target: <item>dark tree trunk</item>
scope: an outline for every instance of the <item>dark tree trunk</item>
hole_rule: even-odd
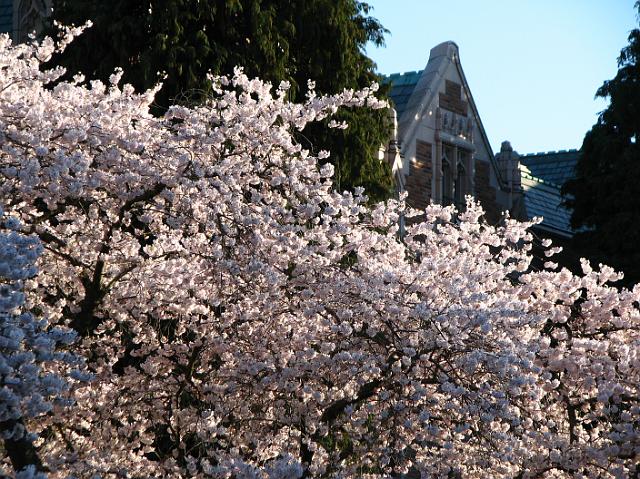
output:
[[[40,471],[45,471],[36,449],[32,442],[23,435],[20,439],[6,439],[4,442],[4,448],[10,460],[15,471],[19,471],[30,465],[35,465],[36,469]],[[24,426],[23,420],[11,420],[0,423],[0,430],[7,430],[12,429],[17,426]]]

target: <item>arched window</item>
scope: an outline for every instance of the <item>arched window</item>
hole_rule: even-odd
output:
[[[24,42],[28,40],[28,35],[35,32],[37,34],[41,33],[44,23],[44,19],[50,15],[51,12],[52,0],[18,0],[14,2],[14,39],[18,42]]]

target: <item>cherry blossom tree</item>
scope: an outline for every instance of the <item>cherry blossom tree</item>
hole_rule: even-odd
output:
[[[155,90],[138,95],[114,73],[108,86],[99,82],[57,82],[62,70],[40,71],[40,64],[67,41],[14,46],[3,36],[0,43],[0,199],[11,217],[21,220],[20,234],[37,236],[43,249],[37,263],[41,273],[24,285],[29,306],[58,328],[73,328],[79,336],[71,351],[85,358],[94,380],[72,384],[74,405],[26,420],[38,466],[52,477],[211,477],[218,478],[369,477],[630,477],[638,473],[640,403],[640,288],[620,291],[606,284],[618,276],[606,266],[578,277],[549,263],[544,271],[532,271],[530,226],[507,218],[499,228],[486,224],[481,207],[469,199],[465,211],[434,205],[420,212],[405,209],[402,198],[368,208],[363,190],[343,194],[332,189],[333,168],[295,142],[293,132],[348,107],[385,107],[373,95],[376,89],[317,97],[311,85],[304,105],[287,102],[287,84],[276,87],[236,72],[232,78],[214,77],[215,94],[200,108],[171,107],[162,119],[148,114]],[[416,217],[400,236],[399,216]]]

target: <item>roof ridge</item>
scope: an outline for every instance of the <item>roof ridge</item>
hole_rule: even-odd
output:
[[[396,72],[388,74],[382,74],[380,73],[381,76],[387,78],[404,76],[405,75],[412,75],[419,74],[424,70],[422,69],[423,70],[419,70],[400,72]]]
[[[556,188],[556,189],[560,190],[561,186],[551,181],[540,178],[533,175],[529,169],[525,166],[526,170],[520,169],[520,171],[521,175],[533,180],[541,184]]]
[[[518,156],[522,157],[541,156],[562,154],[571,153],[576,153],[580,151],[579,149],[574,148],[572,149],[566,149],[545,151],[533,153],[527,153],[521,154]]]

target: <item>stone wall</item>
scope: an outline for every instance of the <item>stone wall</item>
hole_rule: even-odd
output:
[[[408,204],[414,208],[423,209],[430,203],[431,197],[431,185],[433,172],[432,153],[432,144],[418,140],[416,142],[416,149],[415,160],[410,162],[410,171],[406,181],[405,187],[408,193]]]

